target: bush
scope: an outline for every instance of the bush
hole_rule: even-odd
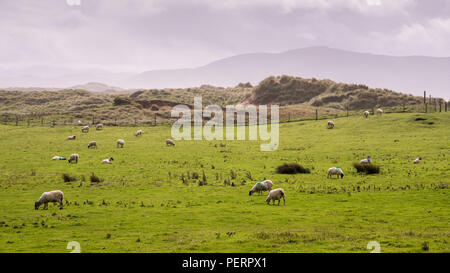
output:
[[[380,167],[376,165],[372,164],[366,164],[354,163],[353,165],[354,167],[357,171],[359,173],[374,174],[378,174],[380,171]]]
[[[280,174],[287,174],[306,173],[310,173],[310,169],[304,167],[296,163],[286,163],[282,165],[281,165],[276,168],[276,172]]]
[[[72,176],[68,174],[64,173],[63,172],[62,177],[65,183],[66,182],[72,182],[77,180],[75,176]]]
[[[91,184],[92,183],[97,183],[103,181],[93,173],[92,173],[90,177]]]

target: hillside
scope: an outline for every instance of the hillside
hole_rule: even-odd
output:
[[[372,89],[365,85],[357,84],[353,84],[337,83],[330,80],[305,79],[283,75],[277,77],[271,76],[262,81],[259,85],[255,87],[247,102],[254,104],[277,104],[281,105],[304,104],[314,106],[324,106],[339,109],[344,109],[348,106],[350,110],[378,107],[387,107],[403,105],[411,105],[423,103],[423,98],[399,93],[385,89]]]

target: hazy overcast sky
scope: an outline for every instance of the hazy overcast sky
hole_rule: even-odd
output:
[[[19,69],[34,65],[62,66],[73,68],[94,68],[134,72],[155,69],[194,67],[206,64],[217,59],[243,53],[258,52],[277,52],[311,46],[325,46],[355,51],[394,55],[450,56],[450,0],[228,0],[81,0],[81,5],[68,5],[79,0],[0,0],[0,69]]]

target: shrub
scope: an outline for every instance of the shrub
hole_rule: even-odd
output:
[[[92,173],[90,177],[91,184],[92,183],[97,183],[102,181],[100,178],[93,173]]]
[[[366,164],[354,163],[353,165],[354,167],[357,171],[359,173],[374,174],[378,174],[380,171],[380,167],[376,165],[372,164]]]
[[[65,183],[66,182],[72,182],[77,180],[75,176],[72,176],[68,174],[64,173],[63,172],[62,177]]]
[[[280,174],[287,174],[306,173],[310,173],[310,169],[304,167],[296,163],[286,163],[282,165],[281,165],[276,168],[276,172]]]
[[[199,174],[197,172],[193,172],[192,175],[192,179],[199,179]]]

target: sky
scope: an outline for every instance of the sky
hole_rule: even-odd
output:
[[[324,46],[352,51],[399,56],[416,55],[450,57],[450,0],[241,0],[86,0],[0,0],[0,71],[26,70],[27,68],[43,66],[73,69],[94,69],[132,73],[150,70],[195,67],[207,64],[218,59],[240,54],[256,52],[278,52],[312,46]]]

